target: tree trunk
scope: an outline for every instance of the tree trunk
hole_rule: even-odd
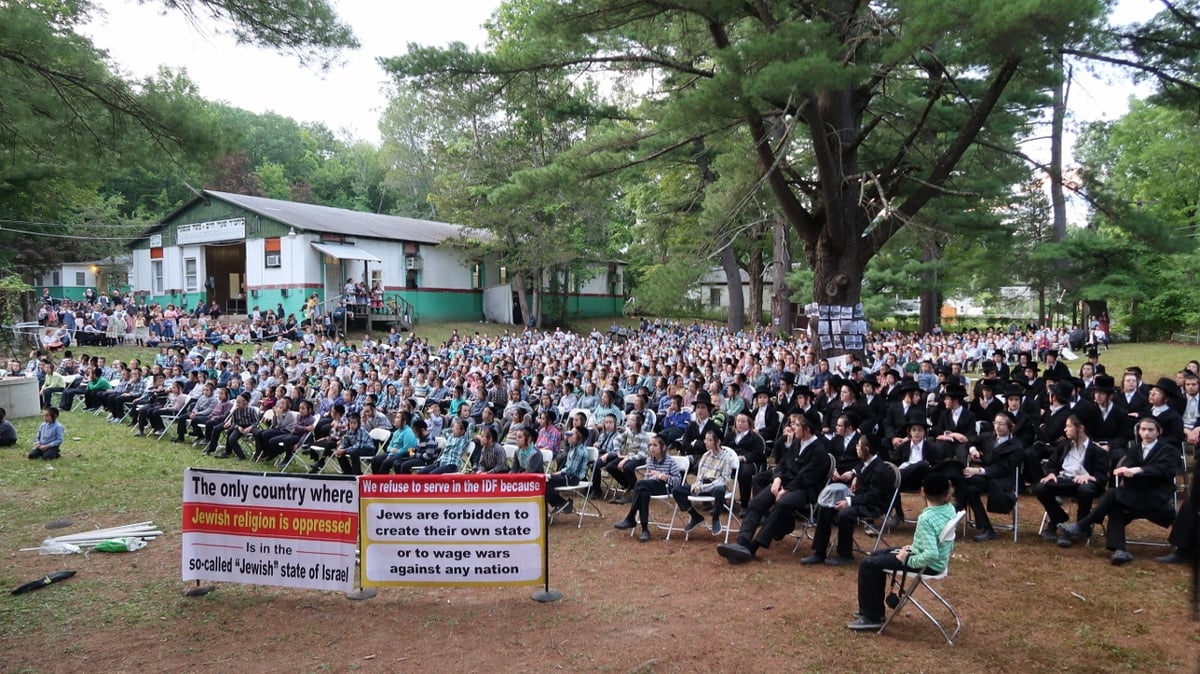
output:
[[[763,254],[755,244],[750,255],[747,270],[749,277],[749,323],[752,328],[756,328],[761,325],[763,309],[762,299],[764,286],[763,278],[764,270]]]
[[[542,297],[544,274],[544,270],[538,268],[535,272],[535,278],[533,288],[533,310],[535,314],[534,324],[538,329],[542,329]]]
[[[720,261],[725,274],[729,298],[729,306],[728,327],[731,332],[739,332],[744,329],[745,309],[745,303],[743,286],[740,275],[740,270],[730,241],[723,235],[721,241]]]
[[[788,244],[787,223],[777,209],[773,219],[773,252],[772,271],[773,277],[772,316],[776,332],[790,336],[793,326],[793,319],[791,311],[790,290],[787,283],[787,276],[791,269],[790,249]]]
[[[1061,78],[1060,84],[1054,88],[1052,104],[1051,153],[1049,169],[1049,185],[1052,208],[1052,240],[1057,244],[1065,239],[1067,231],[1067,218],[1063,174],[1063,136],[1067,102],[1068,87],[1070,79],[1064,69],[1063,56],[1060,52],[1055,57],[1055,69]],[[1069,291],[1073,291],[1077,285],[1073,276],[1065,273],[1068,265],[1068,260],[1060,258],[1053,263],[1061,285]]]
[[[928,266],[922,273],[922,281],[920,297],[919,330],[922,334],[931,333],[940,321],[941,297],[938,287],[938,278],[937,271],[934,265],[940,258],[940,248],[936,242],[932,241],[922,242],[922,262]]]

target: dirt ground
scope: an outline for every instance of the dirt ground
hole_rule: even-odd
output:
[[[565,595],[558,603],[540,604],[529,599],[533,588],[445,589],[382,588],[375,599],[354,602],[334,593],[223,584],[206,597],[188,598],[180,578],[179,522],[164,523],[169,534],[138,553],[59,558],[12,552],[2,562],[5,577],[30,578],[65,567],[79,571],[74,579],[30,594],[0,599],[0,672],[152,671],[157,672],[501,672],[884,671],[888,672],[1197,671],[1200,637],[1190,612],[1191,569],[1152,562],[1164,549],[1130,546],[1138,561],[1121,569],[1108,564],[1101,539],[1063,551],[1035,536],[1042,510],[1031,497],[1023,496],[1021,541],[959,542],[943,589],[963,618],[963,629],[951,649],[915,609],[906,610],[881,636],[845,630],[855,608],[856,567],[803,567],[789,538],[745,566],[731,566],[718,557],[708,532],[642,544],[610,527],[624,509],[602,504],[605,520],[561,521],[550,528],[551,586]],[[55,629],[31,630],[22,625],[50,611]],[[1131,532],[1162,540],[1164,530],[1142,523]],[[96,514],[81,514],[91,527],[121,524]],[[888,537],[888,543],[903,544],[912,536],[910,526]],[[47,532],[32,526],[23,538],[34,546]],[[918,511],[917,496],[907,495],[907,512]]]

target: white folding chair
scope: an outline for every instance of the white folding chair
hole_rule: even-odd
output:
[[[885,572],[895,578],[899,573],[904,580],[899,591],[899,601],[880,628],[878,634],[882,633],[896,616],[900,614],[906,604],[911,603],[940,631],[949,646],[953,646],[953,640],[961,629],[961,619],[954,608],[943,595],[939,593],[931,586],[930,582],[944,580],[948,574],[948,561],[947,568],[938,573],[922,573],[915,571],[889,570]],[[918,588],[923,588],[949,611],[955,622],[955,627],[953,633],[948,633],[945,626],[923,605],[912,595]],[[965,519],[966,511],[960,511],[942,529],[939,540],[944,543],[951,543],[955,540],[958,524]]]
[[[669,455],[665,457],[674,462],[679,469],[681,474],[686,478],[690,466],[691,456],[687,455]],[[647,524],[647,528],[651,525],[668,532],[668,537],[673,529],[671,522],[664,522],[651,519]],[[668,494],[656,494],[650,496],[651,503],[656,501],[663,502],[673,499],[668,490]],[[636,526],[630,529],[630,536],[632,537],[636,531]],[[636,469],[642,471],[646,470],[644,465]]]
[[[706,503],[712,504],[714,509],[727,514],[727,520],[724,528],[724,543],[728,543],[729,538],[734,522],[738,521],[740,532],[740,521],[736,516],[733,509],[741,463],[740,459],[732,448],[723,447],[723,452],[731,455],[734,467],[734,471],[731,477],[731,482],[727,483],[723,501],[719,505],[714,496],[701,494],[697,495],[693,494],[688,497],[689,502],[694,505]],[[675,530],[675,519],[679,512],[678,502],[674,503],[675,509],[672,515],[671,529],[668,533],[667,539],[669,540],[671,531]],[[690,532],[684,530],[685,540],[690,540]]]
[[[177,420],[188,414],[194,405],[196,399],[188,399],[181,408],[173,413],[165,413],[161,414],[161,418],[163,425],[163,429],[156,434],[156,441],[160,441],[172,428],[175,424]]]
[[[578,524],[577,528],[581,528],[584,516],[593,516],[599,518],[603,518],[601,511],[591,498],[592,494],[592,483],[590,479],[595,463],[598,458],[598,450],[594,447],[588,447],[588,463],[585,479],[574,485],[567,485],[555,488],[558,493],[565,496],[571,494],[582,496],[582,504],[573,514],[578,515]],[[589,506],[596,512],[593,513],[586,512]],[[553,523],[554,515],[550,515],[550,523]]]

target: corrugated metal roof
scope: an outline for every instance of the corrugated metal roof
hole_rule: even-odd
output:
[[[218,199],[232,203],[247,210],[302,230],[392,240],[401,240],[421,243],[440,244],[446,240],[466,236],[480,236],[479,232],[453,224],[389,215],[369,213],[325,206],[206,190],[206,194]]]

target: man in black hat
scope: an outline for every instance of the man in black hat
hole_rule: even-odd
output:
[[[1099,353],[1097,348],[1093,346],[1087,348],[1086,355],[1086,359],[1085,363],[1081,364],[1080,369],[1082,371],[1083,365],[1092,364],[1094,374],[1102,374],[1106,373],[1104,365],[1099,362]]]
[[[828,476],[832,462],[823,440],[818,434],[820,422],[813,413],[806,415],[794,412],[788,416],[788,422],[777,448],[780,458],[773,472],[773,478],[769,485],[754,495],[743,519],[736,543],[717,546],[719,555],[735,565],[753,560],[758,549],[769,547],[773,541],[780,540],[796,527],[796,511],[814,503]]]
[[[711,398],[711,394],[701,389],[693,402],[694,419],[689,423],[678,443],[682,452],[692,456],[694,460],[706,451],[703,440],[705,430],[711,429],[717,433],[717,437],[723,437],[723,431],[711,418],[713,404]],[[697,461],[693,460],[690,465],[695,466]]]
[[[756,389],[752,406],[749,412],[753,428],[762,438],[768,451],[772,448],[780,430],[780,417],[782,416],[772,402],[769,388],[762,386]]]
[[[1132,425],[1128,423],[1125,410],[1117,402],[1114,378],[1106,374],[1099,374],[1094,379],[1090,391],[1095,410],[1094,425],[1088,428],[1089,438],[1106,450],[1111,451],[1120,447],[1122,450],[1131,438]]]
[[[1065,438],[1065,426],[1067,417],[1071,414],[1074,400],[1074,386],[1068,381],[1056,381],[1051,394],[1049,406],[1043,413],[1036,432],[1036,439],[1033,445],[1026,449],[1025,458],[1025,481],[1031,484],[1040,480],[1043,476],[1041,462],[1049,457],[1051,450]]]
[[[835,418],[832,438],[828,441],[829,451],[835,462],[835,469],[833,480],[849,484],[855,476],[854,470],[861,460],[859,456],[858,445],[859,438],[863,435],[859,430],[859,417],[856,412],[852,411],[848,413],[843,412]]]
[[[966,394],[965,387],[953,383],[946,386],[942,395],[943,407],[941,414],[937,417],[933,427],[933,435],[936,440],[946,446],[952,455],[957,454],[959,449],[972,441],[977,433],[975,418],[964,405]]]
[[[1005,410],[1015,421],[1014,435],[1020,439],[1023,446],[1030,447],[1036,438],[1036,431],[1041,419],[1030,414],[1025,407],[1024,397],[1025,389],[1019,381],[1012,380],[1008,383],[1003,391]]]
[[[894,393],[898,399],[890,404],[883,423],[883,431],[885,446],[891,449],[897,448],[908,439],[908,425],[914,421],[924,422],[926,418],[926,411],[923,402],[924,393],[915,380],[905,377],[896,387]]]
[[[1162,427],[1162,437],[1165,441],[1182,446],[1185,440],[1183,417],[1172,407],[1172,403],[1177,403],[1182,400],[1182,392],[1175,380],[1162,376],[1150,389],[1147,398],[1150,407],[1149,414],[1158,420]]]
[[[1044,377],[1054,375],[1055,380],[1062,380],[1071,376],[1069,369],[1066,365],[1059,360],[1059,350],[1051,348],[1047,351],[1045,360]]]
[[[991,362],[995,365],[998,377],[1002,380],[1007,381],[1010,377],[1010,369],[1007,361],[1006,352],[1002,349],[995,349],[992,354],[992,358]]]
[[[796,394],[795,384],[796,378],[794,373],[789,371],[783,371],[779,377],[779,388],[775,398],[777,409],[784,412],[785,414],[789,413],[795,403],[794,399]]]
[[[998,397],[1002,387],[1002,383],[997,377],[980,379],[977,383],[975,393],[968,409],[976,419],[985,420],[992,419],[998,413],[1004,410],[1004,405]]]
[[[906,423],[905,429],[908,439],[891,451],[891,462],[899,467],[901,475],[901,491],[914,491],[921,485],[924,478],[934,466],[943,462],[947,455],[946,449],[940,444],[928,438],[928,426],[925,418],[914,418]],[[896,520],[903,520],[903,509],[898,502],[896,509]]]
[[[866,412],[860,427],[867,435],[879,436],[880,428],[888,408],[886,399],[878,394],[879,388],[879,383],[876,375],[868,373],[864,375],[861,382],[862,396],[860,400]]]

